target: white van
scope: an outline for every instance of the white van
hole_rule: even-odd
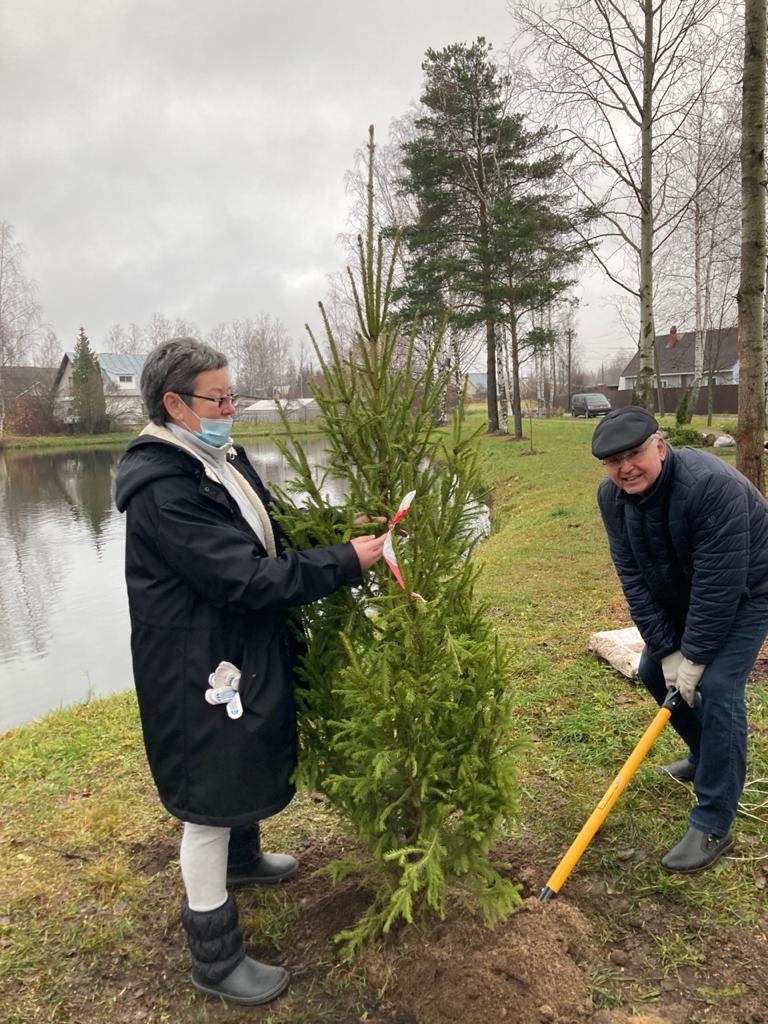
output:
[[[571,415],[574,417],[583,416],[587,418],[604,415],[611,411],[611,405],[606,396],[600,393],[573,394],[571,401]]]

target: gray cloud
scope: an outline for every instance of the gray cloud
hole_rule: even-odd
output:
[[[196,321],[204,331],[223,319],[268,313],[283,320],[294,339],[300,337],[305,320],[316,320],[316,301],[324,296],[326,275],[340,268],[344,256],[336,240],[347,224],[348,204],[342,179],[373,122],[382,141],[392,119],[401,116],[419,95],[424,50],[484,35],[502,52],[513,30],[505,0],[392,0],[386,5],[347,0],[274,0],[94,0],[86,5],[80,0],[12,0],[0,7],[0,114],[4,138],[0,161],[0,218],[11,222],[27,254],[27,271],[38,283],[47,318],[65,344],[73,341],[81,322],[98,347],[112,323],[148,322],[155,311]]]

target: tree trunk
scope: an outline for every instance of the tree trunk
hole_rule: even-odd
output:
[[[510,313],[510,340],[512,375],[512,403],[514,426],[514,438],[521,441],[523,437],[521,396],[520,385],[520,373],[519,346],[517,328],[517,316],[514,310]]]
[[[495,325],[493,321],[486,321],[487,378],[487,405],[488,433],[497,433],[499,428],[498,407],[498,397],[496,375],[496,352]]]
[[[653,81],[654,77],[653,28],[654,14],[652,0],[644,0],[645,26],[644,41],[643,94],[641,130],[641,183],[640,206],[641,233],[640,256],[640,330],[639,367],[636,388],[639,403],[647,409],[652,410],[652,391],[654,371],[654,346],[655,330],[653,310],[653,178],[652,174],[653,140]]]
[[[496,372],[497,359],[495,329],[495,322],[490,317],[486,321],[487,373],[487,397],[488,433],[498,432],[499,428],[498,403],[498,390]],[[482,251],[483,293],[483,298],[486,303],[490,295],[492,275],[488,251],[488,215],[485,201],[481,200],[480,209]]]
[[[705,335],[705,276],[703,272],[703,220],[700,200],[696,198],[693,205],[694,234],[694,368],[685,423],[690,424],[695,410],[703,374]],[[699,161],[701,150],[701,140],[699,140]],[[701,174],[697,174],[697,181],[701,180]]]
[[[766,277],[765,210],[765,175],[764,156],[765,134],[766,12],[766,0],[745,0],[745,33],[742,116],[741,173],[742,202],[741,239],[741,269],[739,290],[737,295],[740,367],[736,467],[762,491],[764,487],[764,447],[765,429],[763,345],[763,295]]]
[[[509,406],[506,376],[504,371],[505,355],[505,345],[503,335],[496,340],[496,357],[498,406],[500,411],[499,426],[500,433],[508,434],[508,410]]]
[[[566,368],[567,382],[566,414],[570,414],[571,410],[572,372],[572,338],[573,332],[570,326],[566,332],[567,346],[566,353],[567,364]]]

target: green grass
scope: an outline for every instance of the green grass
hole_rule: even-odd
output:
[[[178,827],[159,806],[145,763],[134,697],[129,693],[52,713],[42,721],[5,735],[0,741],[3,818],[0,835],[0,1011],[0,1017],[18,1024],[106,1020],[133,973],[152,973],[158,950],[173,937],[168,969],[181,978],[187,969],[176,923],[180,893],[177,860]],[[590,632],[630,624],[594,501],[602,470],[588,450],[594,423],[564,419],[524,422],[534,438],[484,437],[481,442],[486,477],[491,485],[495,532],[481,547],[479,591],[512,654],[511,688],[517,709],[517,730],[531,740],[523,781],[523,813],[506,838],[523,849],[544,884],[656,711],[642,691],[585,651]],[[658,859],[683,833],[692,798],[689,787],[675,786],[643,764],[564,886],[563,896],[597,883],[610,895],[662,914],[648,956],[659,977],[699,962],[704,937],[730,926],[751,925],[768,915],[768,899],[759,874],[768,857],[768,815],[758,788],[749,796],[755,816],[739,818],[737,856],[692,879],[665,875]],[[289,848],[339,832],[343,828],[326,807],[303,795],[265,827],[270,846]],[[300,911],[286,893],[259,893],[243,905],[247,925],[278,948]],[[599,1005],[645,1006],[655,997],[652,985],[624,982],[618,969],[593,964],[593,995]],[[188,992],[158,985],[150,1020],[177,1024],[224,1019]],[[749,779],[768,778],[768,699],[764,685],[748,689],[751,736]],[[607,946],[625,933],[626,921],[607,904],[594,915],[594,928]],[[680,743],[669,729],[660,736],[648,763],[680,756]],[[274,1021],[322,1020],[326,1010],[295,1009],[274,1011]],[[329,964],[326,998],[332,984],[354,990],[360,978],[340,974]],[[101,981],[84,993],[83,978]]]

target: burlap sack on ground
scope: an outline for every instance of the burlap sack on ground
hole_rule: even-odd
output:
[[[608,662],[626,677],[636,680],[639,662],[644,643],[637,629],[633,626],[623,629],[597,632],[591,635],[588,642],[587,649]]]

